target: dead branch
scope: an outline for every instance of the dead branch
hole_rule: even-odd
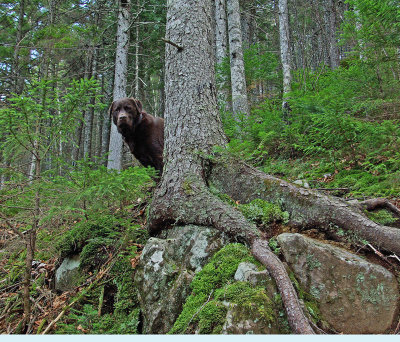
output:
[[[179,52],[183,51],[183,47],[169,40],[162,38],[161,39],[161,40],[177,48],[178,52]]]

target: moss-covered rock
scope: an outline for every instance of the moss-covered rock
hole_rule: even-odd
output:
[[[232,334],[259,333],[277,333],[283,330],[278,317],[281,307],[278,299],[275,283],[252,256],[247,248],[240,244],[228,244],[216,253],[209,262],[194,278],[190,286],[192,290],[183,308],[182,312],[169,333],[174,334],[194,333],[205,334],[215,334],[219,333]],[[244,281],[236,281],[240,278]]]
[[[215,229],[196,226],[183,226],[162,232],[162,238],[151,238],[146,245],[141,256],[135,277],[135,281],[138,291],[140,304],[143,315],[143,333],[160,334],[168,332],[179,315],[187,297],[190,293],[190,285],[195,274],[200,271],[214,253],[223,246],[227,239]],[[210,280],[210,290],[214,286]]]

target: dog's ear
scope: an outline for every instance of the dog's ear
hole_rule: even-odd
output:
[[[140,102],[141,101],[133,98],[130,99],[133,101],[138,112],[140,115],[143,112],[142,103]]]
[[[115,101],[113,102],[112,103],[109,108],[109,116],[112,117],[113,110],[113,106]]]

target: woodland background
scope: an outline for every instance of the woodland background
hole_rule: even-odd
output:
[[[64,309],[67,317],[58,323],[55,331],[61,333],[134,333],[138,331],[139,316],[130,273],[147,238],[145,209],[154,185],[154,170],[131,166],[133,161],[127,149],[117,153],[123,158],[116,167],[109,162],[117,158],[110,149],[111,126],[108,109],[113,99],[121,96],[117,87],[124,83],[123,95],[139,98],[147,112],[160,117],[164,112],[164,63],[166,2],[153,0],[121,1],[21,1],[3,1],[0,7],[0,167],[0,254],[0,331],[9,333],[41,331]],[[219,104],[225,132],[230,139],[229,152],[266,172],[293,181],[307,182],[311,188],[323,189],[346,198],[386,197],[398,204],[400,200],[400,2],[396,0],[338,0],[287,1],[287,29],[283,36],[279,6],[285,5],[285,1],[243,0],[240,4],[240,23],[245,79],[240,81],[232,73],[227,38],[216,41],[216,61]],[[52,277],[58,260],[77,248],[84,248],[84,264],[91,278],[82,282],[78,292],[58,296],[50,291]],[[245,91],[247,109],[234,107],[238,81]],[[123,44],[127,69],[118,75],[122,31],[130,42]],[[112,287],[116,294],[110,309],[104,303],[104,287]],[[126,30],[119,31],[121,12],[125,17]],[[383,224],[393,219],[382,212],[379,218]],[[21,313],[29,314],[29,319],[20,319]],[[68,303],[79,303],[73,308],[67,307]],[[44,266],[34,269],[35,262]]]

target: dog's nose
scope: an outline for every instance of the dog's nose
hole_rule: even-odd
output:
[[[127,119],[127,115],[125,114],[120,114],[118,118],[118,121],[126,121]]]

